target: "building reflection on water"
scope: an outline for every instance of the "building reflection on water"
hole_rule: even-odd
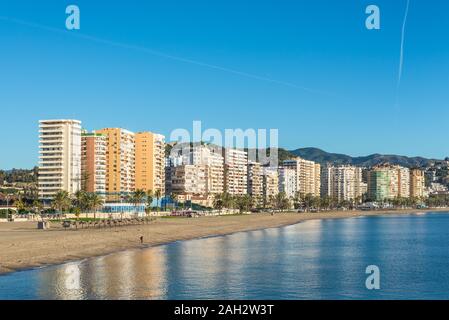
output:
[[[290,228],[277,228],[244,232],[226,236],[179,242],[168,245],[139,250],[130,250],[109,255],[42,269],[38,274],[37,297],[44,299],[164,299],[175,297],[188,299],[193,296],[199,299],[218,299],[228,297],[240,299],[263,292],[270,294],[269,288],[281,284],[284,291],[295,291],[297,285],[291,281],[292,274],[304,272],[299,265],[295,265],[298,254],[305,258],[316,258],[319,254],[319,248],[307,247],[298,236],[298,225]],[[310,222],[301,227],[303,234],[308,236],[308,242],[317,243],[320,239],[320,220]],[[78,286],[72,287],[74,275],[79,275]],[[314,275],[309,273],[308,278],[313,281]],[[248,283],[247,287],[242,287],[241,283]]]
[[[166,262],[165,249],[160,247],[144,250],[133,250],[90,259],[75,263],[71,263],[40,270],[37,283],[38,296],[42,299],[72,300],[93,299],[165,299],[167,287],[166,278]],[[79,287],[73,286],[72,280],[75,275],[72,271],[74,267],[79,269]]]
[[[237,233],[232,235],[171,243],[167,245],[140,250],[132,250],[72,263],[15,273],[0,277],[0,299],[232,299],[285,299],[412,298],[421,297],[424,291],[428,298],[446,298],[449,291],[449,276],[447,269],[449,238],[447,231],[449,215],[439,214],[420,217],[407,216],[395,217],[369,217],[349,219],[315,220],[287,227]],[[368,265],[379,265],[382,273],[382,290],[374,292],[365,290],[365,270]],[[412,283],[408,282],[410,278],[418,279]]]

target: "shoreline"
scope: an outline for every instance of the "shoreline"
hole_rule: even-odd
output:
[[[350,211],[332,211],[312,213],[277,213],[273,215],[265,213],[246,215],[218,216],[195,218],[159,218],[154,222],[148,225],[127,226],[103,229],[64,230],[58,225],[47,231],[37,230],[35,222],[0,223],[0,241],[2,248],[0,252],[0,276],[11,273],[66,263],[115,253],[127,250],[148,248],[181,241],[224,236],[242,232],[284,227],[311,220],[340,219],[370,216],[404,215],[433,212],[449,212],[449,208],[439,209],[407,209],[362,211],[358,210]],[[140,244],[140,236],[144,236],[144,243]]]

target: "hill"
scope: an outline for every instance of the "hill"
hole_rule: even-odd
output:
[[[406,167],[426,167],[439,160],[417,157],[409,157],[397,155],[389,155],[375,154],[359,157],[352,157],[344,154],[330,153],[317,148],[300,148],[295,150],[289,151],[293,155],[301,157],[305,159],[317,162],[321,164],[331,163],[336,164],[347,164],[359,166],[365,166],[367,167],[383,163],[387,163],[399,165]]]

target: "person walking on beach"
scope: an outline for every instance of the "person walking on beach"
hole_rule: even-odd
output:
[[[140,236],[140,241],[142,245],[143,243],[144,237],[142,236]]]

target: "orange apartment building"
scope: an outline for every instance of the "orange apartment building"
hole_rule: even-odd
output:
[[[106,136],[106,142],[107,146],[106,153],[106,191],[108,195],[108,200],[120,200],[120,195],[126,194],[135,191],[135,134],[127,130],[119,128],[105,128],[94,132]]]
[[[135,166],[136,177],[135,182],[135,188],[141,190],[147,191],[150,190],[154,192],[160,190],[162,195],[165,195],[165,137],[162,135],[150,132],[140,132],[135,135],[135,157],[136,161]]]
[[[82,157],[82,190],[92,193],[97,193],[101,195],[104,195],[106,191],[106,170],[107,168],[106,163],[107,143],[106,136],[101,134],[83,132],[81,138],[81,143],[82,149],[81,153]]]

